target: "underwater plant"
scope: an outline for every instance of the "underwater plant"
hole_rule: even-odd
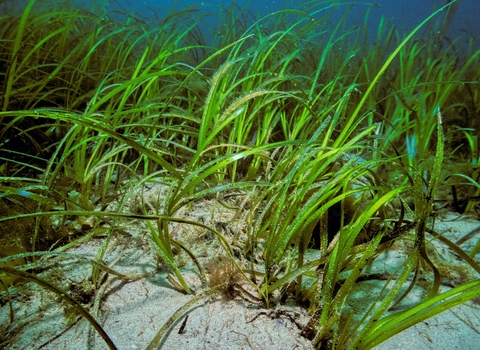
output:
[[[471,51],[464,60],[453,44],[431,45],[432,38],[416,36],[423,29],[435,31],[435,19],[456,2],[448,2],[404,36],[382,19],[374,44],[367,38],[365,26],[348,26],[349,3],[309,1],[299,9],[278,11],[258,19],[234,5],[217,13],[221,24],[210,38],[203,34],[206,15],[199,16],[194,7],[169,12],[162,18],[150,19],[126,13],[109,14],[104,8],[93,10],[57,3],[46,9],[41,1],[29,0],[21,13],[1,16],[1,74],[0,151],[0,225],[1,235],[0,264],[1,300],[9,319],[2,320],[3,347],[14,346],[25,324],[19,318],[15,296],[27,295],[32,283],[56,294],[55,304],[65,304],[88,321],[112,350],[117,347],[99,322],[102,299],[115,281],[133,281],[167,273],[165,283],[192,298],[167,319],[147,348],[159,348],[173,325],[198,302],[219,294],[240,298],[270,309],[289,301],[303,307],[310,317],[301,332],[316,348],[369,349],[415,324],[480,295],[479,243],[468,251],[459,246],[479,235],[475,232],[455,242],[435,231],[434,220],[442,181],[467,181],[475,190],[464,210],[472,212],[478,202],[478,145],[473,133],[475,125],[465,125],[451,133],[445,127],[462,106],[478,114],[478,74],[480,51]],[[430,249],[435,240],[457,254],[468,268],[464,280],[447,291],[440,290],[443,272]],[[122,273],[122,257],[134,242],[154,263],[146,272]],[[403,266],[381,276],[369,272],[376,261],[393,250],[401,251]],[[358,313],[349,305],[365,280],[378,282],[365,309]],[[444,163],[470,151],[470,173],[452,172]],[[89,273],[79,282],[69,282],[67,263],[90,266]],[[185,259],[194,267],[201,284],[194,287],[185,276]],[[402,303],[417,286],[425,293],[413,306]],[[92,257],[74,251],[91,242],[98,242]],[[194,216],[196,204],[209,201],[208,215]],[[219,221],[213,202],[231,213],[227,221]],[[332,27],[327,20],[340,8],[346,12]],[[118,259],[108,259],[109,252],[119,249]],[[132,225],[143,233],[134,237]],[[466,86],[473,93],[461,94]],[[465,101],[455,100],[465,94]]]

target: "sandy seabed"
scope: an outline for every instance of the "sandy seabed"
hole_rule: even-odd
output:
[[[314,349],[312,343],[302,335],[302,330],[308,322],[309,316],[305,309],[295,305],[289,300],[284,304],[277,304],[268,310],[243,295],[223,292],[201,299],[173,324],[161,344],[161,349],[263,349]],[[93,295],[85,302],[92,306],[88,309],[94,315],[118,348],[128,350],[145,349],[168,319],[194,296],[179,293],[166,279],[170,271],[165,266],[154,274],[134,281],[125,281],[110,277],[95,305]],[[0,310],[1,333],[9,340],[6,349],[107,349],[107,345],[88,323],[65,305],[51,292],[29,282],[13,300],[15,320],[10,324],[8,302]],[[397,335],[378,346],[379,350],[420,349],[480,349],[480,297],[475,300],[433,317]],[[113,238],[103,260],[117,271],[126,274],[148,273],[156,270],[156,261],[148,240],[148,228],[144,222],[134,221],[125,224]],[[241,217],[229,212],[213,200],[204,200],[177,215],[222,228],[226,236],[246,224]],[[192,246],[202,264],[222,254],[222,248],[206,230],[200,231],[184,224],[170,223],[172,235]],[[431,242],[436,261],[443,267],[442,292],[466,279],[479,279],[478,273],[467,269],[459,257],[437,241]],[[67,258],[48,273],[51,281],[60,285],[79,285],[91,275],[92,265]],[[446,212],[438,217],[434,229],[454,241],[480,227],[480,221]],[[361,313],[369,299],[381,286],[381,281],[367,280],[358,283],[346,304],[354,312]],[[189,287],[198,295],[206,288],[196,268],[185,253],[176,256],[183,275]],[[392,250],[378,257],[369,272],[375,274],[393,272],[403,261],[401,251]],[[69,250],[69,253],[94,259],[105,238],[97,237]],[[416,303],[425,291],[415,287],[404,303]],[[478,240],[478,233],[475,238],[465,242],[462,248],[469,252]],[[158,197],[158,192],[149,194]]]

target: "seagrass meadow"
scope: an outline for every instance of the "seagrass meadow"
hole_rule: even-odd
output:
[[[66,332],[82,324],[90,335],[74,348],[121,348],[103,323],[108,314],[102,306],[112,291],[136,282],[160,284],[185,298],[183,304],[165,316],[158,328],[152,328],[147,317],[140,324],[154,334],[138,346],[149,349],[161,348],[174,326],[188,329],[187,316],[204,301],[222,297],[257,309],[257,313],[295,321],[300,336],[316,349],[369,349],[412,326],[463,303],[478,303],[480,292],[480,230],[474,229],[453,238],[435,224],[448,214],[458,220],[479,220],[480,175],[477,134],[480,127],[480,56],[478,37],[448,38],[448,25],[458,3],[450,1],[406,34],[384,19],[372,30],[367,19],[375,4],[365,4],[365,19],[353,24],[348,17],[350,2],[306,1],[300,8],[280,11],[258,18],[235,4],[206,13],[195,7],[164,11],[152,18],[120,11],[106,12],[106,5],[88,9],[63,1],[30,0],[15,9],[5,4],[0,19],[0,315],[1,349],[48,348]],[[49,334],[28,333],[29,326],[45,324],[55,317],[63,320],[62,326]],[[360,310],[352,306],[362,283],[375,283]],[[394,253],[398,264],[380,271],[376,266]],[[302,310],[305,321],[282,310],[292,305]],[[168,307],[160,298],[157,308]],[[451,253],[455,261],[441,259]]]

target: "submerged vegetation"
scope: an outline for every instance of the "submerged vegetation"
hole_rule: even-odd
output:
[[[58,295],[93,325],[111,348],[116,346],[91,314],[90,306],[72,298],[49,274],[59,260],[74,259],[85,263],[86,259],[67,250],[98,236],[103,242],[94,259],[88,259],[93,272],[81,286],[99,301],[104,290],[105,275],[131,280],[153,275],[123,275],[102,260],[114,236],[122,234],[122,225],[133,220],[144,222],[149,232],[149,241],[158,259],[174,274],[167,279],[181,292],[196,293],[183,277],[177,256],[184,251],[197,267],[207,290],[193,298],[191,303],[219,290],[236,289],[271,307],[288,299],[306,307],[312,318],[303,333],[319,348],[369,348],[420,321],[480,295],[479,242],[466,252],[460,245],[479,238],[476,232],[455,243],[434,230],[433,221],[439,207],[479,215],[478,152],[480,54],[473,39],[467,49],[457,49],[457,41],[442,37],[457,4],[450,2],[405,36],[386,21],[380,22],[375,39],[367,36],[368,10],[362,26],[348,22],[348,5],[319,1],[306,2],[301,9],[280,11],[258,19],[234,6],[220,10],[216,27],[210,29],[196,7],[173,11],[154,21],[125,13],[92,12],[64,3],[29,0],[21,13],[1,16],[0,74],[0,204],[2,304],[10,308],[10,322],[16,318],[11,297],[22,292],[22,281],[34,282]],[[362,315],[349,316],[345,304],[360,278],[368,278],[367,269],[381,253],[391,249],[405,240],[405,265],[385,278],[383,290]],[[442,274],[428,250],[429,240],[439,240],[469,264],[476,278],[465,278],[447,292],[440,292]],[[180,223],[209,233],[222,247],[224,256],[215,273],[215,263],[200,260],[194,247],[172,235],[172,223]],[[236,224],[228,235],[219,227],[179,215],[180,211],[206,199],[213,199],[235,211]],[[419,275],[430,282],[420,303],[401,308],[397,306],[419,281]],[[132,212],[131,198],[154,185],[163,186],[165,194],[154,203],[140,201]],[[2,346],[14,340],[13,323],[4,322],[1,333],[11,335]],[[169,325],[150,344],[149,349],[158,346]],[[329,17],[345,10],[341,20],[332,24]],[[238,283],[241,279],[251,287],[248,292]]]

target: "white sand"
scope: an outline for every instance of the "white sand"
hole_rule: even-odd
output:
[[[311,342],[300,335],[302,326],[309,320],[306,311],[298,307],[278,306],[272,310],[265,310],[259,305],[238,296],[230,300],[221,294],[201,300],[174,324],[162,343],[161,348],[178,350],[183,349],[313,349]],[[130,282],[117,280],[108,286],[101,300],[98,320],[118,348],[128,350],[145,349],[168,318],[193,297],[176,291],[166,279],[168,268],[154,276]],[[14,301],[15,315],[14,325],[9,327],[7,303],[0,309],[1,333],[13,341],[7,349],[107,349],[104,342],[85,320],[78,317],[72,312],[65,313],[67,307],[59,307],[59,298],[37,286],[32,286]],[[412,350],[429,349],[480,349],[480,313],[478,304],[468,303],[431,318],[397,335],[376,348],[381,350],[398,349]],[[145,225],[137,221],[125,229],[126,234],[117,235],[104,259],[108,264],[122,252],[123,256],[113,267],[121,273],[143,273],[155,270],[153,254],[147,243]],[[54,273],[49,277],[53,282],[66,288],[70,281],[82,281],[90,275],[92,265],[71,260],[65,260],[61,276]],[[436,230],[455,240],[480,226],[478,220],[447,221],[455,217],[449,214],[443,217],[443,222],[437,221]],[[354,310],[362,310],[361,301],[374,294],[377,287],[374,280],[358,283],[349,305]],[[204,288],[198,274],[187,257],[182,256],[182,271],[189,286],[198,293]],[[388,256],[380,257],[371,271],[382,270],[387,272],[401,264],[401,255],[391,251]],[[104,238],[96,238],[72,250],[76,254],[94,258]],[[462,262],[444,246],[439,245],[436,249],[447,266],[462,266]],[[461,278],[453,267],[451,273],[444,280],[445,284],[457,283],[454,278]],[[210,216],[209,212],[201,212],[201,206],[189,213],[190,216]],[[461,246],[470,249],[478,240],[478,236]],[[414,303],[418,296],[415,290],[406,302]],[[178,234],[182,234],[183,227],[172,225]],[[218,246],[208,242],[209,249],[219,250]],[[478,274],[469,272],[472,278],[479,278]],[[4,331],[13,330],[9,335]]]

